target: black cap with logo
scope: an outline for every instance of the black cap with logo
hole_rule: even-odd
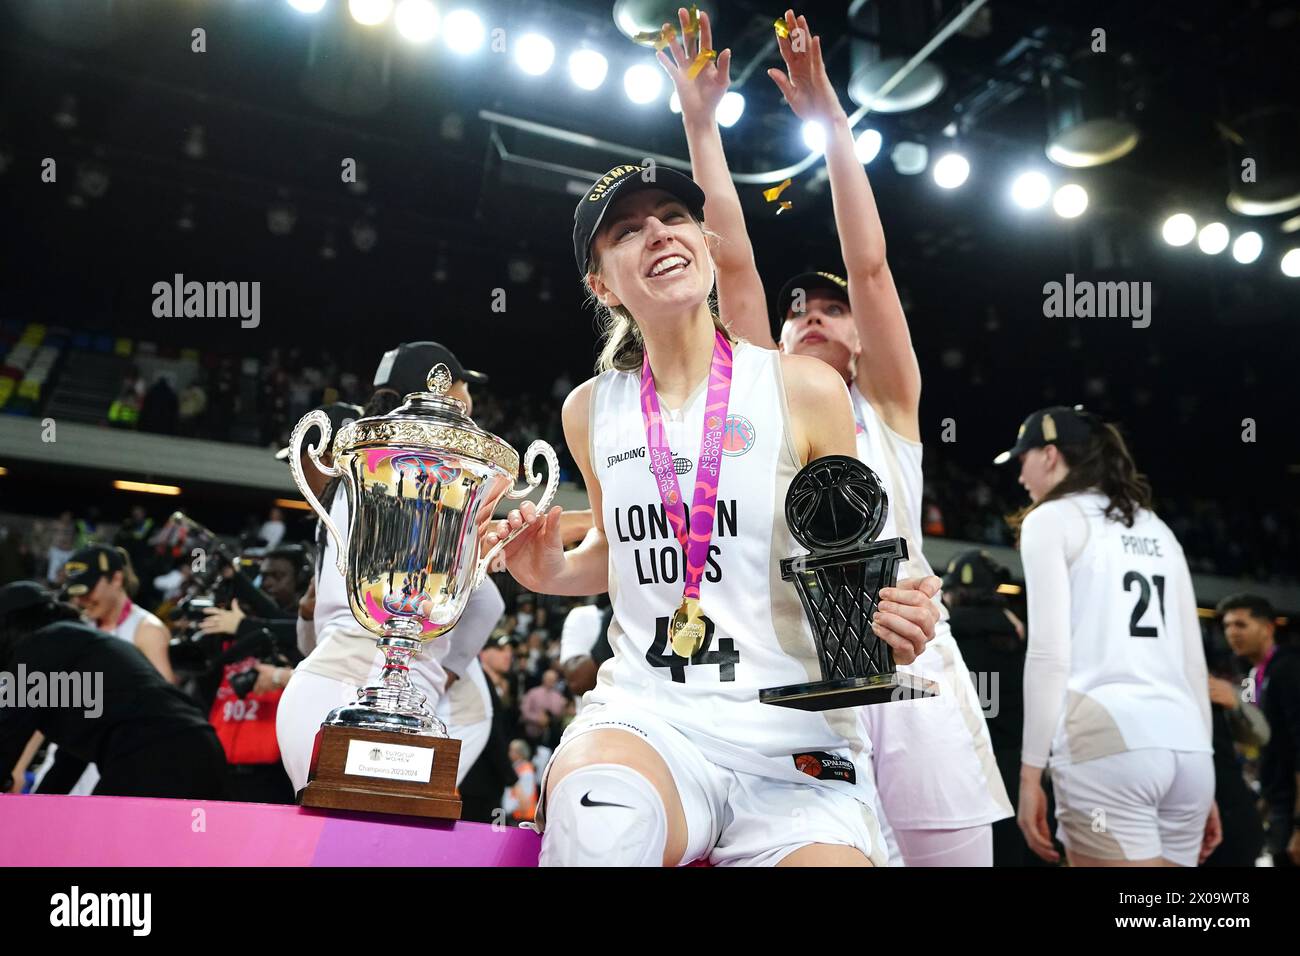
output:
[[[848,304],[849,299],[846,280],[838,275],[822,271],[811,271],[798,274],[787,281],[778,294],[774,324],[774,337],[778,337],[798,291],[802,290],[805,297],[815,291],[829,292]]]
[[[994,464],[1005,464],[1027,451],[1051,444],[1075,445],[1085,442],[1094,432],[1096,419],[1092,414],[1085,411],[1082,405],[1070,406],[1054,406],[1032,412],[1019,427],[1016,444],[993,459]]]
[[[489,379],[484,373],[466,369],[452,351],[440,343],[429,341],[406,342],[384,354],[376,371],[373,382],[374,389],[389,388],[401,395],[428,391],[427,378],[431,369],[438,364],[446,365],[454,382],[463,381],[473,384],[485,384]]]
[[[581,275],[586,276],[589,271],[591,245],[606,213],[616,198],[649,189],[661,189],[680,200],[697,220],[703,220],[704,194],[700,187],[689,177],[675,170],[660,166],[629,165],[616,166],[598,179],[584,195],[575,208],[573,240],[575,258]]]
[[[347,422],[362,418],[364,413],[360,406],[342,402],[335,402],[326,405],[318,406],[316,410],[324,411],[330,420],[331,428],[331,436],[336,435],[341,427]],[[291,453],[291,448],[287,446],[277,451],[274,456],[277,460],[288,461]]]
[[[64,564],[64,584],[62,594],[68,597],[78,597],[89,593],[97,584],[101,578],[108,577],[125,567],[126,561],[121,551],[108,545],[94,544],[79,549],[72,554]]]

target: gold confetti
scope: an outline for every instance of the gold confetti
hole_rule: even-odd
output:
[[[632,36],[634,42],[643,46],[651,46],[657,51],[662,51],[675,39],[677,34],[675,28],[667,25],[657,31],[644,31]]]
[[[688,18],[688,24],[685,31],[685,36],[696,36],[699,32],[699,7],[693,4],[690,8]]]
[[[783,212],[792,208],[793,202],[787,200],[781,202],[777,210],[776,215],[780,215]]]
[[[702,50],[695,58],[692,63],[687,72],[687,78],[693,81],[710,61],[716,58],[717,54],[716,50]]]
[[[779,18],[774,21],[774,27],[776,34],[779,38],[785,39],[789,37],[789,31],[784,19],[785,18]]]
[[[785,181],[773,187],[763,190],[763,196],[767,202],[772,202],[777,200],[785,189],[787,189],[792,183],[792,179],[788,178]]]

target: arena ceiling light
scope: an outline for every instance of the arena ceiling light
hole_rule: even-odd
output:
[[[678,27],[678,9],[683,6],[691,7],[692,3],[683,3],[679,0],[615,0],[612,10],[613,20],[618,29],[628,38],[644,46],[653,47],[655,36],[666,22]],[[710,2],[695,3],[701,13],[707,13],[716,29],[718,4]]]
[[[608,60],[598,51],[587,49],[580,49],[571,54],[568,61],[569,74],[573,83],[581,89],[589,91],[599,88],[604,82],[608,72]]]
[[[541,76],[548,72],[555,60],[555,47],[551,40],[541,34],[529,32],[523,35],[517,42],[515,48],[515,60],[520,69],[531,76]]]
[[[483,45],[486,33],[485,27],[480,17],[472,11],[465,9],[458,9],[448,14],[443,23],[443,27],[446,43],[456,53],[466,55],[475,52]]]
[[[1289,250],[1282,258],[1280,263],[1280,267],[1283,274],[1289,277],[1294,278],[1300,277],[1300,246]]]
[[[629,68],[624,74],[624,90],[629,99],[635,104],[644,105],[654,101],[661,94],[663,82],[663,72],[656,66],[640,63]]]
[[[818,122],[810,120],[804,122],[801,129],[801,134],[804,145],[811,151],[815,153],[824,153],[827,138],[825,128]]]
[[[1255,262],[1262,252],[1263,244],[1261,235],[1254,231],[1249,231],[1239,235],[1232,245],[1232,256],[1238,263],[1247,264]]]
[[[429,0],[402,0],[396,9],[395,20],[398,32],[407,40],[414,43],[427,43],[435,36],[438,26],[438,12]]]
[[[118,490],[172,496],[177,496],[181,494],[181,488],[176,486],[134,481],[126,480],[113,480],[112,487]]]
[[[278,498],[273,501],[275,506],[285,509],[305,511],[312,511],[311,507],[307,502],[299,500],[282,498]]]
[[[932,173],[935,183],[943,189],[955,189],[965,183],[969,176],[970,170],[970,163],[963,155],[957,152],[948,152],[937,159],[934,165]]]
[[[1123,57],[1097,56],[1086,47],[1074,52],[1064,70],[1045,76],[1048,111],[1048,138],[1045,153],[1054,164],[1074,168],[1098,166],[1118,160],[1133,150],[1139,142],[1140,134],[1136,124],[1128,117],[1134,116],[1132,66]]]
[[[365,26],[376,26],[386,21],[392,13],[393,7],[393,0],[349,0],[349,11],[356,22]]]
[[[734,126],[744,112],[745,102],[743,95],[735,91],[728,91],[723,97],[715,111],[715,117],[720,126],[727,128]],[[681,114],[681,105],[679,95],[674,90],[669,99],[669,110],[674,114]]]
[[[1201,228],[1198,234],[1197,240],[1198,246],[1202,252],[1211,255],[1218,255],[1228,247],[1230,235],[1227,226],[1220,222],[1212,222]]]
[[[1053,197],[1053,210],[1060,217],[1068,219],[1077,218],[1086,210],[1089,201],[1086,189],[1077,183],[1067,183],[1057,189]]]
[[[1019,207],[1026,210],[1039,209],[1047,203],[1052,194],[1050,181],[1044,173],[1036,170],[1031,170],[1022,173],[1016,177],[1011,186],[1011,196],[1014,203]]]
[[[743,114],[745,107],[745,100],[742,94],[736,91],[727,91],[721,100],[715,112],[716,121],[723,127],[729,128],[735,125]]]
[[[902,175],[917,175],[925,171],[928,165],[928,149],[924,144],[911,141],[902,141],[897,143],[891,153],[891,160],[896,171]]]
[[[288,0],[289,6],[302,13],[309,14],[314,14],[319,12],[325,6],[325,0]]]
[[[880,152],[883,140],[880,132],[873,128],[866,128],[858,136],[855,141],[855,153],[858,160],[864,165],[871,163]]]
[[[1166,242],[1175,247],[1180,247],[1188,244],[1196,237],[1197,226],[1195,221],[1191,215],[1184,213],[1177,213],[1167,218],[1162,227],[1162,236]]]

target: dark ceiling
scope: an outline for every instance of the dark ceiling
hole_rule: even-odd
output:
[[[6,223],[0,237],[0,314],[248,355],[289,343],[328,348],[365,375],[383,349],[402,339],[437,337],[521,388],[546,389],[560,366],[579,376],[590,368],[594,338],[568,248],[573,201],[565,176],[536,169],[537,163],[595,173],[646,154],[686,155],[679,119],[665,105],[632,106],[621,91],[622,70],[651,56],[616,31],[608,2],[463,2],[507,34],[538,26],[554,38],[560,54],[549,75],[533,80],[488,48],[461,58],[436,41],[422,49],[352,23],[341,0],[308,18],[278,0],[83,3],[8,0],[0,9],[0,187]],[[1281,232],[1282,216],[1254,221],[1230,215],[1223,205],[1236,162],[1224,130],[1253,109],[1280,108],[1296,116],[1300,21],[1295,5],[1242,0],[1131,3],[993,0],[933,57],[949,76],[944,94],[923,110],[877,117],[887,150],[902,137],[942,146],[942,129],[956,120],[974,170],[965,187],[946,193],[925,176],[899,176],[883,154],[869,167],[926,380],[923,432],[933,438],[943,417],[967,415],[970,458],[982,462],[1027,411],[1045,401],[1084,401],[1129,423],[1143,449],[1197,448],[1220,479],[1255,469],[1278,481],[1296,461],[1293,368],[1300,283],[1282,276],[1277,260],[1300,236]],[[1015,211],[1005,199],[1007,180],[1019,164],[1042,161],[1048,111],[1040,78],[1063,69],[1099,26],[1131,79],[1130,106],[1143,138],[1131,155],[1104,167],[1052,173],[1090,189],[1091,208],[1077,221]],[[747,112],[723,137],[737,173],[780,167],[803,156],[796,124],[763,71],[779,61],[770,42],[773,6],[727,0],[717,18],[716,41],[735,48],[736,73],[759,58],[743,87]],[[759,263],[772,288],[803,266],[834,267],[838,256],[827,190],[816,165],[786,192],[794,207],[778,218],[757,185],[742,186]],[[1044,319],[1043,285],[1069,274],[1152,282],[1153,326],[1135,331],[1125,321]],[[255,330],[215,320],[153,318],[151,286],[178,273],[197,280],[261,281],[263,324]],[[1175,207],[1262,232],[1266,252],[1250,267],[1160,242],[1159,223]],[[805,8],[825,43],[836,88],[848,85],[850,34],[868,35],[841,2]],[[561,59],[581,40],[610,57],[610,77],[599,91],[581,94],[568,83]],[[484,110],[627,146],[627,153],[588,148],[485,122]],[[940,25],[958,9],[955,2],[908,0],[925,24]],[[1239,422],[1258,418],[1264,439],[1243,458]],[[292,229],[282,236],[268,229],[268,211],[278,202],[291,211]],[[340,163],[349,156],[361,163],[365,191],[341,183]],[[58,182],[39,181],[44,157],[58,160]],[[366,253],[353,242],[358,222],[376,238]],[[880,36],[884,45],[913,52],[910,36]],[[205,29],[207,52],[191,52],[193,28]],[[507,290],[506,312],[490,309],[495,288]]]

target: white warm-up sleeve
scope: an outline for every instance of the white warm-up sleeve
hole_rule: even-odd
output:
[[[1041,768],[1047,766],[1052,740],[1066,703],[1071,657],[1071,597],[1069,573],[1070,561],[1080,553],[1088,535],[1087,521],[1077,506],[1066,499],[1047,503],[1031,512],[1022,525],[1020,549],[1026,584],[1028,611],[1028,641],[1024,677],[1024,719],[1021,762],[1026,765]]]
[[[491,576],[486,576],[483,582],[470,596],[460,619],[447,637],[449,644],[446,655],[441,662],[444,669],[462,677],[466,674],[471,661],[475,659],[500,621],[505,609],[505,602]]]

